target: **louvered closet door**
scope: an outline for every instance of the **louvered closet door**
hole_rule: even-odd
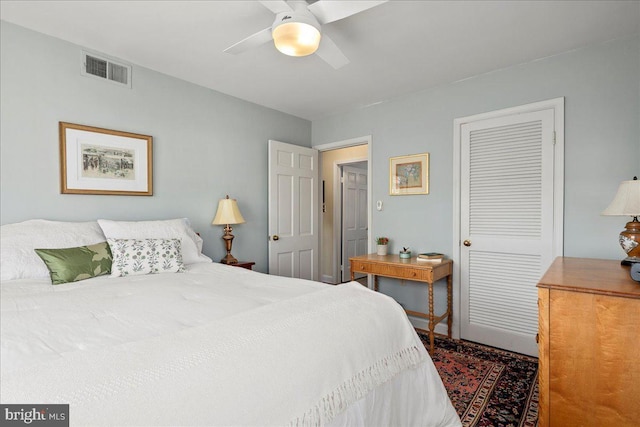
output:
[[[537,355],[537,299],[536,284],[553,259],[553,156],[554,116],[553,109],[478,121],[462,125],[461,131],[461,227],[461,338],[531,355]]]

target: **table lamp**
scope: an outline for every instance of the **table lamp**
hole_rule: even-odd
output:
[[[238,207],[236,199],[230,199],[228,194],[225,199],[219,200],[217,211],[212,223],[214,225],[225,225],[223,239],[225,243],[227,254],[221,261],[221,263],[228,264],[235,264],[239,261],[231,255],[232,243],[234,236],[231,232],[232,230],[231,224],[237,224],[244,223],[245,221]]]
[[[637,220],[640,215],[640,182],[635,176],[634,179],[629,181],[623,181],[620,185],[616,194],[613,200],[610,204],[602,213],[603,215],[626,216],[630,216],[634,218],[625,225],[626,229],[621,232],[619,238],[620,245],[627,254],[627,258],[622,261],[622,265],[631,265],[629,264],[640,262],[640,222]]]

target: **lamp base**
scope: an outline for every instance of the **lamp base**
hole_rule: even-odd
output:
[[[227,265],[236,264],[238,263],[238,260],[229,253],[223,258],[222,258],[220,262]]]
[[[629,266],[638,263],[640,263],[640,257],[630,256],[632,257],[627,257],[621,261],[621,265],[625,266]]]
[[[228,223],[224,229],[225,232],[222,238],[225,243],[226,251],[226,255],[221,261],[221,263],[226,264],[237,264],[238,260],[231,255],[232,243],[235,236],[231,234],[232,228]]]
[[[634,219],[625,225],[626,229],[621,232],[619,236],[619,242],[624,251],[627,253],[627,257],[620,263],[623,265],[630,265],[637,262],[640,262],[640,223],[635,216]]]

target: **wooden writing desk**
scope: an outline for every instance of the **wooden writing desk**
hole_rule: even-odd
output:
[[[428,313],[405,310],[409,315],[429,319],[430,354],[434,349],[434,327],[447,317],[448,337],[451,338],[452,318],[452,270],[453,262],[447,259],[440,263],[418,262],[416,258],[400,259],[398,255],[392,255],[380,256],[376,254],[369,254],[350,258],[351,278],[353,282],[355,273],[364,273],[374,275],[374,289],[378,292],[378,276],[424,282],[428,284]],[[447,278],[447,309],[445,313],[439,316],[434,315],[433,298],[433,284],[443,278]]]

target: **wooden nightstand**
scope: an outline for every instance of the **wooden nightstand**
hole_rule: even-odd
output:
[[[252,266],[255,265],[255,262],[247,261],[239,261],[239,262],[235,264],[231,264],[232,266],[244,268],[250,270],[252,270]]]

